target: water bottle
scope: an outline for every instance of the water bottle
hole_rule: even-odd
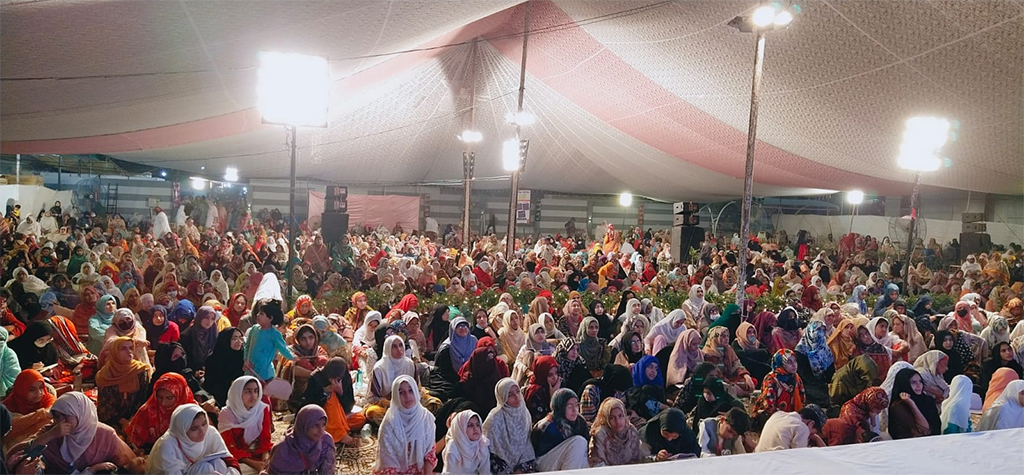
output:
[[[367,423],[363,427],[361,431],[361,445],[366,446],[371,443],[372,429],[371,424]]]
[[[363,373],[362,369],[358,369],[356,375],[354,389],[358,391],[363,389],[365,384],[363,380]]]

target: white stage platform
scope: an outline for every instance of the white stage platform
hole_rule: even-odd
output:
[[[897,474],[960,475],[983,474],[1024,474],[1024,428],[975,433],[939,436],[834,447],[798,449],[772,452],[625,466],[558,472],[564,474],[595,475],[662,475],[695,474],[743,475],[762,474],[797,475],[869,474],[888,475]]]

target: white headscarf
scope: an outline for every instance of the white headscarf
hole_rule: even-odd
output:
[[[223,276],[222,272],[218,269],[214,269],[211,273],[209,281],[213,286],[221,295],[221,299],[226,301],[231,297],[227,283]]]
[[[186,404],[178,407],[173,411],[168,429],[156,442],[147,461],[146,473],[170,474],[189,473],[201,462],[211,459],[218,459],[231,456],[222,437],[213,426],[209,426],[202,442],[193,442],[187,434],[195,418],[200,414],[205,414],[204,410],[196,404]]]
[[[941,359],[949,357],[940,350],[929,350],[916,359],[913,366],[919,373],[925,386],[941,390],[943,393],[943,397],[948,397],[949,393],[949,387],[942,374],[937,374],[936,369],[938,364]]]
[[[257,289],[253,298],[253,302],[263,299],[270,299],[284,302],[281,293],[281,287],[276,274],[269,271],[268,273],[264,274],[262,280]]]
[[[17,281],[17,277],[20,273],[24,273],[26,275],[26,279],[22,283],[23,289],[27,292],[34,294],[39,297],[49,289],[49,286],[38,277],[33,275],[24,267],[19,267],[11,274],[15,277],[7,282],[6,287],[10,287],[13,283]]]
[[[375,336],[370,332],[368,324],[373,321],[382,322],[382,314],[378,311],[374,310],[367,313],[364,319],[363,325],[356,331],[353,337],[353,345],[360,345],[364,343],[368,343],[373,344]]]
[[[460,474],[465,473],[482,473],[478,471],[482,466],[486,473],[490,473],[490,458],[489,443],[485,435],[481,435],[477,441],[470,440],[466,432],[468,425],[474,417],[482,421],[479,415],[471,410],[465,410],[455,415],[451,422],[446,437],[446,444],[442,454],[446,473]]]
[[[391,352],[391,348],[396,341],[402,344],[404,351],[404,343],[399,335],[392,335],[386,338],[380,357],[373,369],[374,375],[380,383],[382,391],[390,391],[392,384],[402,375],[411,376],[415,375],[415,366],[411,359],[404,355],[400,358],[393,358]],[[388,393],[381,396],[395,396],[392,394]]]
[[[58,398],[50,409],[51,413],[56,412],[65,415],[72,415],[77,418],[78,424],[68,435],[63,437],[63,442],[60,448],[60,453],[66,462],[73,466],[92,442],[96,433],[99,421],[95,404],[84,394],[78,391],[66,393]]]
[[[969,425],[971,413],[970,409],[973,390],[973,384],[969,377],[962,375],[956,375],[952,380],[950,386],[950,393],[949,397],[942,401],[940,414],[941,426],[941,431],[944,431],[949,424],[953,424],[965,430]]]
[[[234,380],[227,393],[227,404],[220,414],[218,424],[218,431],[223,432],[237,428],[244,428],[243,439],[248,445],[258,438],[263,428],[264,411],[269,410],[269,406],[262,401],[263,393],[262,385],[256,377],[244,375]],[[256,404],[250,409],[246,409],[242,399],[243,388],[249,381],[257,382],[258,396]]]
[[[483,431],[490,444],[490,451],[511,466],[515,466],[535,459],[536,455],[530,440],[530,433],[532,425],[530,414],[523,396],[520,396],[520,402],[518,407],[511,407],[507,403],[509,393],[516,382],[510,378],[502,378],[496,385],[494,391],[498,404],[488,415],[483,425]]]
[[[401,375],[396,378],[391,386],[391,403],[380,425],[378,457],[373,466],[373,471],[377,472],[387,468],[395,468],[402,471],[411,466],[422,468],[424,459],[427,453],[434,450],[435,423],[434,416],[418,402],[419,394],[415,380],[410,375]],[[407,383],[416,397],[416,401],[411,408],[403,407],[399,395],[401,383]]]
[[[1024,390],[1024,380],[1018,379],[1010,382],[996,399],[992,406],[984,413],[978,427],[978,431],[1018,428],[1024,427],[1024,408],[1020,404],[1018,394]]]
[[[683,307],[688,310],[690,314],[696,318],[704,304],[705,300],[703,296],[699,297],[697,295],[697,291],[700,290],[706,292],[702,285],[693,285],[689,291],[689,298],[683,303]]]
[[[687,329],[685,324],[681,325],[677,328],[673,328],[675,322],[685,322],[686,316],[686,312],[681,309],[677,309],[670,312],[667,317],[656,323],[652,326],[645,339],[648,348],[652,347],[655,338],[660,335],[664,337],[669,344],[675,342],[679,335]]]

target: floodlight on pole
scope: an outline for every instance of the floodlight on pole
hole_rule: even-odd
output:
[[[206,180],[200,177],[190,177],[191,185],[193,189],[198,190],[202,190],[206,188]]]
[[[631,193],[627,192],[622,192],[619,197],[619,204],[624,207],[628,207],[631,206],[633,197]]]
[[[230,182],[235,182],[239,180],[238,169],[234,167],[227,167],[225,170],[224,180]]]
[[[510,172],[518,171],[520,167],[520,141],[517,137],[503,142],[503,154],[502,152],[504,170]]]
[[[483,137],[481,132],[476,130],[466,129],[459,135],[457,137],[459,140],[465,143],[477,143],[481,142]]]
[[[514,113],[512,112],[507,113],[505,117],[506,121],[510,124],[520,126],[528,126],[536,123],[536,117],[533,113],[526,111],[522,111]]]
[[[289,252],[286,277],[290,281],[296,257],[295,253],[297,229],[295,198],[297,131],[298,126],[326,127],[328,120],[328,103],[331,87],[330,70],[327,58],[303,54],[276,52],[261,52],[259,56],[258,81],[258,102],[263,123],[284,125],[289,132],[288,136],[290,148],[289,231]],[[295,285],[287,284],[287,297],[291,298]]]
[[[740,232],[741,243],[738,258],[738,283],[736,293],[736,301],[744,317],[752,317],[745,314],[748,308],[745,304],[746,296],[744,286],[747,280],[748,270],[750,226],[752,205],[752,194],[756,138],[760,92],[762,82],[765,45],[765,34],[769,31],[786,28],[792,22],[794,14],[800,14],[800,7],[792,3],[785,8],[779,2],[759,7],[747,16],[738,16],[728,22],[728,26],[734,27],[742,32],[751,32],[755,34],[755,50],[753,68],[744,177],[743,198],[741,203]]]
[[[854,205],[858,205],[862,203],[864,199],[865,195],[863,191],[857,190],[852,190],[846,193],[846,200],[848,204]]]
[[[907,252],[901,276],[906,280],[909,273],[915,242],[916,221],[918,216],[920,178],[922,172],[936,171],[940,168],[942,161],[938,154],[949,138],[950,132],[950,121],[944,118],[923,116],[918,116],[907,119],[897,162],[901,168],[915,172],[915,179],[911,197],[911,210],[907,246]],[[909,293],[909,286],[904,285],[903,288]]]

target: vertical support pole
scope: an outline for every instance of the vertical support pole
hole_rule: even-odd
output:
[[[296,183],[296,152],[297,146],[296,142],[297,132],[297,126],[290,126],[291,130],[290,141],[290,180],[289,203],[289,249],[288,262],[286,266],[287,296],[290,304],[292,298],[294,283],[292,280],[292,270],[294,265],[295,255],[295,249],[297,233],[296,228],[296,207],[295,203]]]
[[[763,65],[765,41],[764,31],[759,29],[756,33],[756,42],[754,68],[752,82],[750,109],[744,183],[744,192],[741,210],[741,223],[740,234],[741,242],[738,259],[739,264],[736,297],[736,301],[742,312],[746,312],[746,306],[744,305],[748,266],[748,248],[750,229],[750,221],[754,164],[754,158],[760,89],[763,75]]]
[[[911,266],[911,259],[914,248],[916,225],[916,221],[918,210],[920,176],[920,172],[916,172],[914,185],[911,197],[911,209],[907,248],[906,260],[903,267],[903,271],[901,276],[903,280],[903,287],[904,293],[909,294],[908,280],[909,270]]]
[[[519,177],[522,167],[521,167],[511,173],[511,187],[509,213],[508,228],[506,239],[506,259],[511,261],[515,248],[516,207],[517,205],[519,185]],[[531,2],[527,2],[525,6],[524,29],[522,53],[517,112],[522,112],[524,99],[527,52],[531,6]],[[517,122],[516,127],[516,139],[521,140],[520,135],[521,127]],[[520,156],[520,164],[526,157]]]

